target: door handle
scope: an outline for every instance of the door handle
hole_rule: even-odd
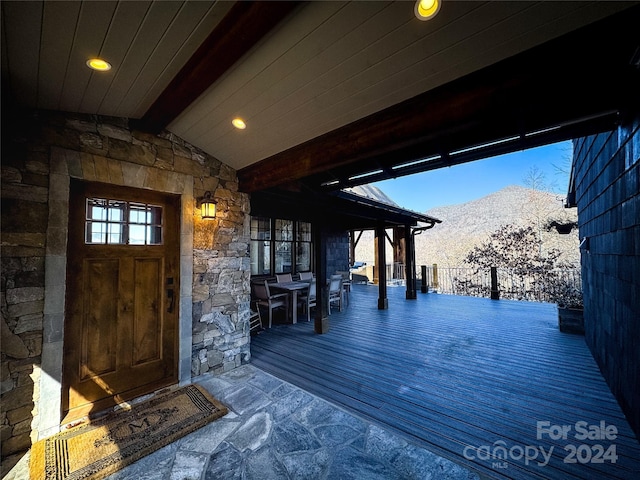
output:
[[[173,288],[174,281],[173,277],[167,277],[167,297],[169,300],[169,305],[167,311],[169,313],[173,313],[175,303],[174,286]]]
[[[167,289],[167,296],[169,300],[169,305],[167,311],[169,313],[173,313],[175,303],[175,299],[174,290],[172,289]]]

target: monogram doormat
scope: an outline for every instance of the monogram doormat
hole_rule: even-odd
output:
[[[202,388],[196,385],[190,385],[164,394],[133,406],[131,410],[121,410],[37,442],[31,449],[30,474],[32,480],[60,480],[101,479],[192,432],[212,421],[225,415],[229,411]]]

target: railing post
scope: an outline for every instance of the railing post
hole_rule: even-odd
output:
[[[428,293],[427,269],[427,268],[424,264],[421,267],[421,293]]]
[[[498,281],[497,273],[497,269],[496,267],[492,267],[490,268],[491,278],[491,297],[489,297],[493,300],[499,300],[500,295]]]
[[[385,251],[385,241],[386,237],[384,224],[382,222],[376,226],[376,238],[377,250],[376,265],[379,265],[378,272],[378,289],[379,293],[378,302],[378,309],[383,310],[388,309],[387,286],[387,271]]]
[[[436,263],[434,263],[433,266],[433,271],[432,276],[433,274],[433,279],[432,283],[435,291],[436,290],[437,291],[439,287],[438,278],[438,267]]]

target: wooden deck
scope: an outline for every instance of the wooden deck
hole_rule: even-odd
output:
[[[542,479],[640,478],[640,447],[590,354],[583,336],[559,333],[555,305],[418,293],[417,301],[404,300],[405,288],[389,288],[389,310],[377,310],[377,287],[354,284],[349,305],[343,313],[334,312],[330,317],[330,332],[323,335],[314,334],[313,322],[294,325],[279,325],[252,338],[252,362],[255,366],[396,432],[442,456],[473,469],[487,478]],[[614,426],[618,432],[613,440],[610,426],[609,437],[591,440],[577,438],[576,422],[586,422],[587,429],[595,431],[594,425]],[[537,421],[550,424],[571,426],[566,439],[537,438]],[[487,458],[487,450],[500,454],[499,445],[507,448],[507,458]],[[549,462],[545,466],[541,446],[547,454],[553,449]],[[534,456],[534,449],[538,456],[534,459],[519,458],[522,451]],[[617,460],[602,454],[616,452]],[[574,458],[570,454],[572,449],[579,453]]]

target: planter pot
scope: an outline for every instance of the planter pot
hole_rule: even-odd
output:
[[[584,334],[584,327],[583,308],[564,308],[558,307],[558,321],[560,332],[567,333]]]
[[[569,223],[571,224],[557,224],[555,228],[559,234],[570,234],[573,228],[573,224]]]

